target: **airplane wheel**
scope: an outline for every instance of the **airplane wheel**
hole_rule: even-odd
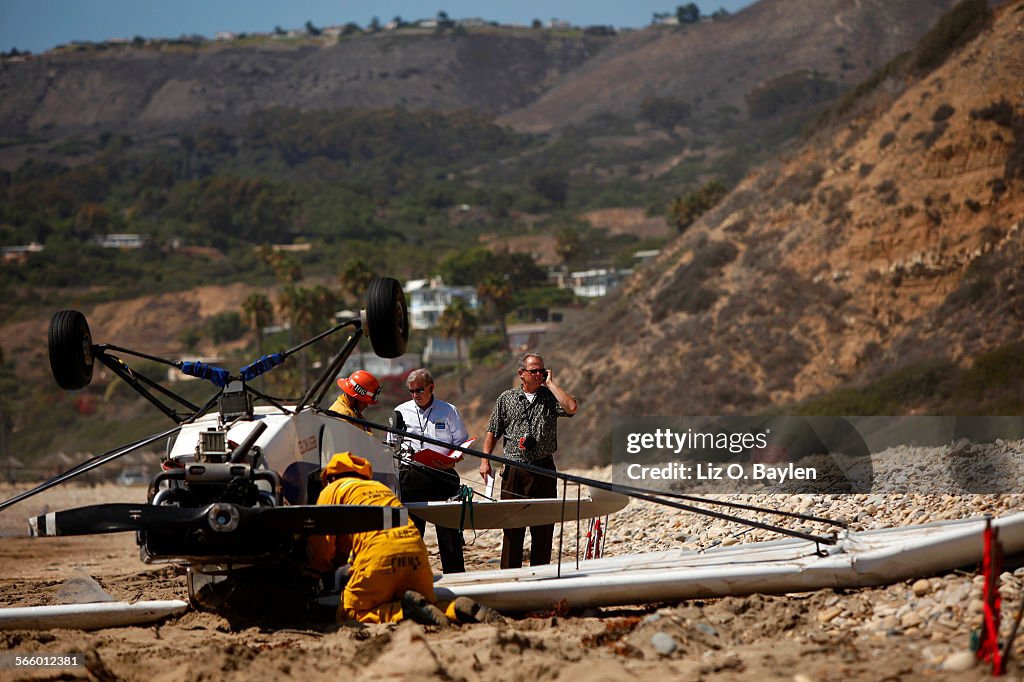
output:
[[[369,337],[375,353],[381,357],[390,358],[398,357],[404,353],[407,345],[409,332],[409,321],[406,301],[400,283],[394,278],[377,278],[370,283],[367,293],[367,323]]]
[[[63,310],[58,312],[51,318],[48,341],[48,350],[52,373],[58,385],[65,390],[75,390],[83,388],[90,383],[93,375],[94,360],[91,349],[92,343],[91,334],[85,317],[81,312],[74,310]]]

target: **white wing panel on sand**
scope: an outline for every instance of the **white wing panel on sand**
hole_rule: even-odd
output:
[[[982,561],[984,518],[977,518],[863,532],[850,532],[832,547],[797,538],[712,549],[705,552],[682,550],[616,557],[579,562],[563,562],[559,573],[557,565],[446,575],[436,583],[439,600],[466,595],[499,610],[544,610],[563,600],[573,607],[605,606],[760,593],[780,593],[810,591],[824,588],[876,586],[950,570]],[[1006,555],[1024,552],[1024,513],[993,520]]]
[[[0,630],[30,629],[39,630],[59,628],[89,630],[145,624],[158,621],[164,618],[184,614],[190,606],[182,600],[162,600],[158,601],[122,602],[108,602],[4,608],[0,610]]]

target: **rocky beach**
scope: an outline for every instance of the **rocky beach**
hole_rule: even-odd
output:
[[[360,679],[524,680],[658,678],[725,680],[867,680],[982,679],[990,674],[967,650],[982,617],[982,578],[972,565],[881,587],[774,595],[755,595],[579,610],[554,607],[544,613],[516,614],[501,625],[467,625],[442,631],[412,623],[344,628],[325,619],[243,627],[220,615],[193,611],[157,625],[86,632],[70,630],[0,632],[0,650],[30,654],[85,653],[88,665],[59,670],[60,679],[138,680],[269,679],[284,676],[324,681],[348,674]],[[843,494],[717,494],[717,499],[847,521],[852,532],[1016,512],[1024,500],[1015,465],[1024,458],[1024,442],[1000,441],[983,447],[961,442],[934,448],[904,446],[873,456],[874,492]],[[24,518],[47,510],[108,501],[134,501],[144,497],[145,487],[68,486],[48,491],[0,513],[0,606],[57,604],[61,585],[79,570],[90,574],[114,598],[125,601],[187,598],[183,568],[141,564],[132,534],[40,539],[24,538]],[[635,500],[609,520],[606,556],[683,548],[698,550],[778,538],[768,531]],[[468,570],[494,569],[500,551],[501,531],[466,532]],[[1024,572],[1010,557],[1001,578],[1004,640],[1024,596]],[[952,457],[965,467],[1003,478],[991,484],[1010,492],[984,494],[957,492]],[[0,670],[0,679],[57,679],[58,671],[14,669]],[[576,524],[566,524],[562,560],[576,561]],[[1008,665],[1008,679],[1022,678],[1024,647],[1019,639]],[[792,518],[782,525],[810,532],[832,532]],[[572,472],[608,481],[612,468]],[[440,570],[432,529],[427,532],[434,565]],[[23,488],[5,486],[0,492],[5,500]],[[947,480],[920,482],[927,477],[947,476]],[[948,486],[947,493],[919,492]]]

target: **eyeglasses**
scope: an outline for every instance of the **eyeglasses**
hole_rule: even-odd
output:
[[[544,368],[541,368],[537,369],[525,369],[524,371],[535,375],[542,374],[546,373],[547,370]]]
[[[409,388],[408,391],[412,394],[418,394],[422,393],[426,390],[424,386],[419,388]]]

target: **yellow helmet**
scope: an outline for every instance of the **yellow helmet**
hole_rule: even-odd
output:
[[[373,473],[372,466],[368,460],[346,451],[334,454],[329,463],[323,470],[321,474],[321,479],[326,479],[329,477],[334,477],[348,473],[354,474],[365,479],[372,479]]]

